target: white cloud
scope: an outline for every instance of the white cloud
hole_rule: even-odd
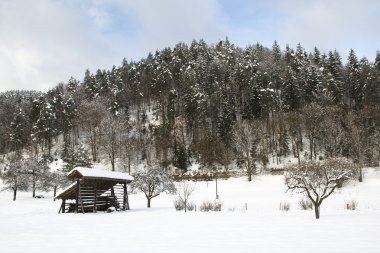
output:
[[[12,89],[29,89],[46,90],[61,81],[67,81],[71,75],[82,80],[85,69],[90,68],[91,72],[99,68],[109,69],[114,65],[118,65],[124,57],[138,59],[147,55],[151,51],[168,46],[172,46],[181,41],[189,42],[193,39],[205,38],[212,43],[224,36],[218,27],[218,3],[214,0],[204,1],[200,0],[188,1],[167,0],[163,1],[106,0],[93,0],[81,1],[69,0],[65,1],[45,0],[35,1],[13,0],[1,0],[0,5],[0,58],[0,91]],[[128,24],[117,23],[133,21],[135,25],[129,32],[122,29]],[[116,19],[116,12],[121,12],[123,17]]]
[[[88,0],[81,1],[71,0],[58,1],[53,0],[0,0],[0,91],[12,89],[29,89],[46,90],[61,81],[67,81],[71,75],[81,80],[87,67],[93,72],[99,68],[111,69],[112,65],[118,65],[123,58],[138,60],[153,51],[182,42],[190,43],[194,39],[202,38],[211,44],[228,36],[231,42],[237,43],[241,46],[258,42],[268,46],[276,39],[283,47],[287,42],[294,48],[299,41],[308,51],[317,46],[323,51],[337,49],[344,54],[350,47],[354,48],[359,57],[365,54],[372,61],[378,47],[379,36],[377,15],[380,11],[380,3],[376,0],[361,1],[357,0],[307,0],[303,1],[293,0],[286,1],[274,0],[259,1],[239,0],[232,2],[225,0]],[[251,17],[254,22],[249,22]]]
[[[337,49],[342,55],[346,56],[350,48],[353,48],[359,56],[366,56],[373,60],[376,54],[375,48],[380,40],[378,29],[378,17],[380,9],[380,3],[376,0],[358,1],[360,0],[326,0],[304,1],[290,0],[277,5],[278,11],[282,11],[285,17],[284,21],[278,33],[279,37],[278,40],[284,43],[288,43],[294,46],[299,42],[308,50],[311,50],[314,46],[318,46],[321,50],[326,51]]]
[[[5,0],[0,3],[0,56],[0,91],[12,89],[29,89],[46,90],[61,81],[67,81],[71,75],[77,77],[82,77],[86,68],[109,67],[116,57],[115,53],[106,40],[103,40],[96,23],[92,20],[90,15],[86,16],[86,6],[79,6],[73,1],[62,2],[50,0],[37,1]]]

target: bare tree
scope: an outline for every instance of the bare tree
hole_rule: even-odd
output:
[[[91,149],[92,160],[94,163],[97,159],[98,151],[98,147],[100,140],[101,133],[100,130],[100,124],[102,120],[106,114],[106,108],[100,99],[99,99],[88,102],[84,101],[79,107],[79,115],[78,119],[79,123],[78,124],[85,130],[88,142]]]
[[[314,158],[316,161],[317,155],[317,151],[316,149],[317,145],[317,141],[321,139],[321,135],[322,131],[321,126],[324,116],[324,111],[325,111],[323,107],[317,104],[313,103],[310,104],[304,107],[303,112],[303,116],[305,129],[306,131],[306,135],[309,140],[309,158],[310,160]]]
[[[349,141],[351,149],[351,154],[354,159],[354,160],[358,165],[359,166],[358,171],[359,169],[358,181],[361,182],[363,181],[363,177],[362,168],[364,165],[364,161],[365,153],[368,147],[370,141],[367,137],[367,132],[363,126],[363,122],[360,122],[360,118],[355,115],[356,114],[350,113],[349,112],[348,119],[349,137]]]
[[[101,131],[101,140],[100,144],[103,149],[107,154],[110,160],[112,167],[112,171],[115,171],[115,165],[116,157],[119,152],[119,149],[121,145],[123,133],[126,128],[126,121],[120,116],[116,116],[109,113],[102,121],[100,125]]]
[[[250,122],[245,121],[237,123],[237,124],[234,130],[235,148],[236,148],[238,163],[246,172],[248,177],[248,181],[252,181],[252,175],[256,173],[256,166],[255,162],[257,158],[257,149],[263,134],[263,125],[258,121]]]
[[[353,178],[355,171],[355,167],[349,160],[336,158],[327,160],[325,162],[307,161],[303,162],[300,164],[287,168],[285,175],[285,183],[288,189],[305,195],[310,199],[314,206],[316,220],[320,218],[320,207],[323,201],[327,198],[334,192],[336,188],[341,186],[344,181]]]
[[[182,203],[184,207],[184,211],[187,212],[187,209],[189,202],[190,197],[195,190],[195,184],[193,184],[189,182],[182,182],[178,188],[177,192],[178,196],[178,200]]]
[[[134,180],[132,184],[131,183],[132,190],[136,190],[140,191],[144,193],[147,199],[147,207],[150,208],[151,206],[151,199],[152,199],[158,196],[162,193],[175,194],[176,192],[176,188],[173,182],[165,171],[165,170],[155,165],[153,166],[148,166],[143,169],[138,171],[133,174]]]

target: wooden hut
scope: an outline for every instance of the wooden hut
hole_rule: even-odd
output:
[[[61,199],[62,203],[59,212],[65,213],[66,212],[83,212],[81,213],[90,212],[105,211],[112,207],[113,207],[117,210],[128,210],[129,208],[127,188],[127,184],[133,181],[133,177],[126,173],[116,172],[90,168],[76,167],[67,174],[68,178],[75,182],[57,194],[56,199]]]

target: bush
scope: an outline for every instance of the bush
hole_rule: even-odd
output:
[[[312,210],[313,208],[313,203],[308,199],[303,198],[303,199],[300,200],[299,203],[301,209],[304,210]]]
[[[356,210],[358,204],[356,200],[349,200],[351,201],[347,201],[345,204],[346,211],[347,210]]]
[[[173,201],[174,208],[175,206],[176,211],[181,211],[185,209],[184,201],[179,198],[178,198]],[[196,208],[195,207],[194,203],[190,202],[189,204],[188,202],[186,206],[188,211],[192,211]]]
[[[280,205],[279,210],[284,211],[289,211],[290,209],[290,203],[286,202],[281,202]]]
[[[173,203],[176,210],[176,211],[180,211],[184,210],[184,205],[183,201],[182,201],[179,199],[175,199]]]
[[[222,204],[221,203],[216,201],[214,202],[208,201],[204,201],[200,206],[200,211],[202,212],[217,211],[221,211]]]
[[[192,203],[187,203],[187,209],[188,211],[192,211],[196,208],[195,207],[194,203],[190,202]]]

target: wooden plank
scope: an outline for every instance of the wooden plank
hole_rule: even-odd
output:
[[[79,196],[80,188],[79,190],[80,182],[78,178],[77,181],[77,187],[76,191],[77,189],[76,199],[75,208],[75,212],[78,213]]]
[[[82,213],[84,214],[85,212],[84,211],[83,200],[81,196],[80,184],[78,185],[80,198],[81,204]]]
[[[97,210],[97,183],[95,180],[94,187],[94,207],[93,212],[95,212],[96,214]]]

